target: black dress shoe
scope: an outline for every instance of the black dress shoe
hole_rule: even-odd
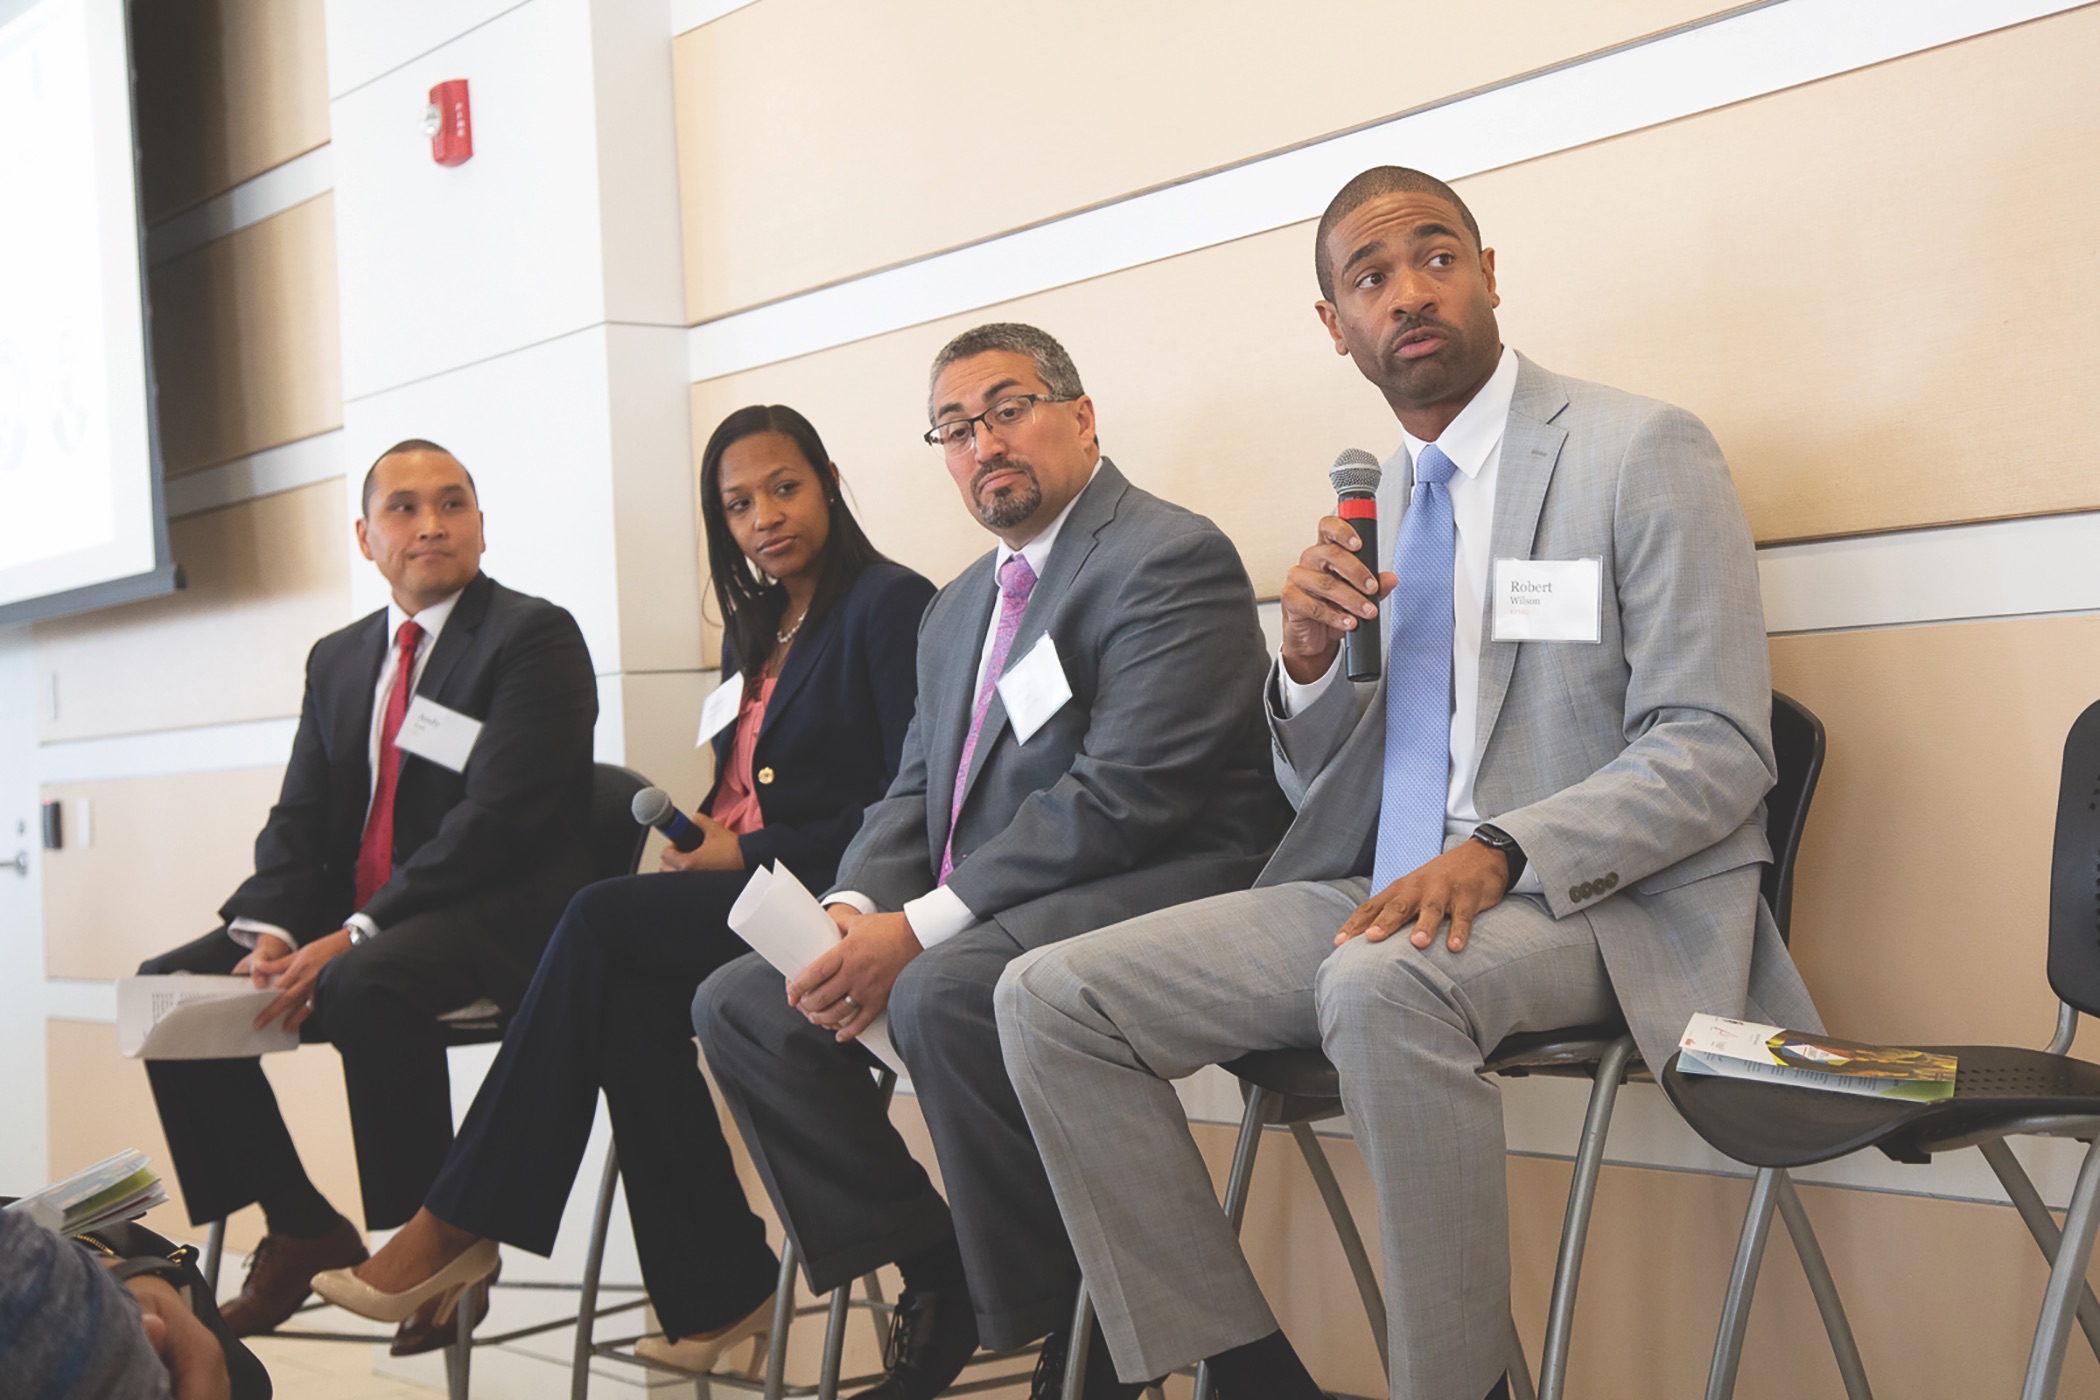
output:
[[[907,1288],[900,1294],[883,1354],[885,1379],[853,1396],[850,1400],[934,1400],[955,1380],[977,1349],[978,1337],[971,1301],[963,1288],[919,1290]]]
[[[1498,1381],[1485,1398],[1485,1400],[1510,1400],[1511,1394],[1507,1374]]]
[[[1088,1350],[1085,1381],[1082,1393],[1083,1400],[1136,1400],[1147,1389],[1144,1383],[1126,1383],[1117,1378],[1097,1323]],[[1068,1332],[1061,1330],[1052,1333],[1043,1340],[1031,1382],[1030,1400],[1062,1400],[1069,1344]]]

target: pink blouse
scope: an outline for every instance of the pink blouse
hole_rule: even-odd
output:
[[[762,830],[764,820],[752,778],[756,745],[767,708],[774,692],[777,677],[768,675],[763,679],[755,694],[748,690],[741,705],[726,768],[712,804],[712,817],[740,835]]]

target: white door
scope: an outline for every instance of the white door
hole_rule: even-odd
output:
[[[27,625],[0,628],[0,1064],[8,1068],[0,1077],[0,1194],[18,1194],[42,1184],[47,1170],[44,978],[41,902],[41,833],[36,776],[36,728],[30,635]]]

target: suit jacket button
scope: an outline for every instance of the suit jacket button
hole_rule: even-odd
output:
[[[1607,891],[1615,888],[1619,881],[1619,878],[1616,872],[1611,872],[1604,878],[1603,887]]]
[[[759,769],[756,775],[757,782],[762,785],[770,785],[775,780],[775,771],[769,766]]]
[[[1577,886],[1569,888],[1568,895],[1569,901],[1578,903],[1587,897],[1587,886]]]

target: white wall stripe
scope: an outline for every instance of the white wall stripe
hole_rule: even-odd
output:
[[[675,37],[749,5],[755,0],[670,0],[671,34]]]
[[[260,174],[192,209],[149,228],[146,239],[148,264],[157,266],[328,192],[334,186],[331,147],[324,145]]]
[[[1768,631],[1776,634],[2100,610],[2100,511],[2069,515],[2001,521],[1769,547],[1758,554]]]
[[[342,433],[337,429],[168,480],[163,494],[169,519],[177,519],[339,477],[344,472]]]
[[[36,750],[37,780],[45,784],[166,776],[282,765],[288,760],[297,723],[296,716],[282,718],[42,744]]]
[[[2070,9],[2087,0],[1784,0],[1674,31],[1356,130],[697,325],[689,332],[689,372],[696,383],[1312,219],[1346,178],[1371,165],[1399,161],[1454,179],[1562,151]]]
[[[115,1025],[116,1019],[116,998],[114,982],[62,979],[51,979],[44,982],[44,1012],[48,1018]]]

